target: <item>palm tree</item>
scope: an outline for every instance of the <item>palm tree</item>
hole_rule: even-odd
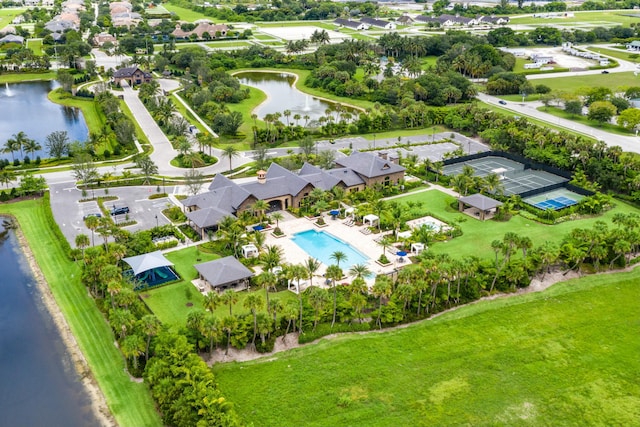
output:
[[[8,184],[12,182],[15,177],[13,173],[6,170],[2,170],[0,173],[0,183],[4,184],[8,189]]]
[[[297,290],[299,302],[299,313],[300,317],[299,322],[299,330],[302,334],[302,318],[303,306],[302,293],[300,285],[300,281],[308,276],[308,272],[303,265],[299,264],[294,264],[289,267],[289,273],[292,279],[296,281],[297,286]]]
[[[264,306],[264,301],[260,295],[254,294],[248,294],[243,303],[244,307],[249,309],[253,316],[253,325],[254,333],[252,341],[252,345],[255,345],[255,339],[257,335],[257,311]]]
[[[159,333],[161,327],[161,323],[159,319],[154,315],[149,314],[142,317],[141,322],[142,329],[146,336],[147,336],[145,354],[145,360],[148,361],[149,355],[149,350],[151,338]]]
[[[315,287],[311,287],[308,291],[308,295],[309,301],[314,310],[314,326],[313,330],[315,331],[318,322],[320,318],[320,312],[325,306],[327,302],[328,298],[328,294],[326,290],[322,288]]]
[[[133,363],[132,363],[134,371],[138,369],[138,358],[142,353],[145,347],[145,343],[141,336],[135,335],[128,335],[122,342],[120,347],[123,354],[127,359],[132,359]]]
[[[270,215],[270,217],[271,219],[276,221],[276,229],[279,229],[279,221],[284,219],[284,215],[280,212],[278,211],[274,212]]]
[[[75,241],[76,247],[80,248],[82,252],[82,256],[85,263],[86,265],[85,254],[85,248],[90,245],[89,244],[90,242],[88,236],[85,234],[80,234],[76,236]]]
[[[254,213],[254,214],[258,213],[258,220],[261,221],[263,220],[264,214],[267,209],[269,209],[270,206],[266,201],[262,200],[256,200],[250,208]]]
[[[277,282],[277,278],[275,274],[268,270],[262,272],[256,276],[256,283],[260,286],[264,288],[265,292],[267,306],[267,310],[270,311],[270,306],[269,291]]]
[[[333,328],[336,319],[337,303],[337,280],[340,280],[343,276],[343,272],[339,265],[330,265],[327,269],[325,274],[327,278],[331,280],[332,285],[333,289],[333,314],[332,319],[331,328]]]
[[[390,278],[384,274],[377,276],[374,284],[371,290],[372,294],[379,299],[378,309],[378,313],[376,323],[382,330],[381,320],[382,300],[390,295],[392,291],[392,287]]]
[[[229,306],[229,316],[233,316],[232,309],[233,305],[237,303],[238,301],[238,296],[236,292],[230,289],[228,289],[220,296],[221,302]]]
[[[204,320],[201,326],[201,332],[205,337],[209,339],[209,358],[213,355],[214,344],[217,342],[217,338],[219,338],[221,330],[221,323],[219,319],[211,313],[207,314],[204,319]]]
[[[24,149],[27,153],[31,153],[32,158],[33,157],[36,151],[42,150],[42,146],[36,141],[32,139],[26,139],[23,143],[22,145]]]
[[[223,154],[222,152],[223,157],[227,157],[229,160],[229,171],[231,172],[233,168],[232,167],[232,160],[234,157],[238,157],[240,154],[239,150],[234,146],[233,145],[229,145],[223,149]]]
[[[225,355],[228,355],[228,352],[231,341],[231,335],[233,331],[235,331],[238,326],[238,320],[236,316],[229,316],[222,319],[221,326],[224,331],[227,332],[227,343],[225,353]]]
[[[204,295],[203,302],[203,307],[208,311],[212,313],[214,312],[214,311],[218,306],[221,302],[221,298],[219,296],[216,292],[208,292],[208,293]]]
[[[372,272],[366,264],[354,264],[349,270],[349,275],[353,277],[355,279],[361,279],[369,276],[373,273]]]
[[[304,262],[303,266],[306,270],[308,274],[308,277],[310,281],[310,286],[313,286],[312,279],[315,272],[320,268],[320,264],[321,264],[317,259],[310,257]]]
[[[100,223],[99,218],[95,216],[90,216],[85,219],[85,225],[90,229],[92,234],[91,241],[91,245],[95,247],[94,238],[94,234],[95,230],[99,227]]]

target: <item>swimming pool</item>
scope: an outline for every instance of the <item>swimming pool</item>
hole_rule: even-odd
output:
[[[369,258],[348,244],[334,236],[323,231],[317,231],[312,229],[303,232],[295,233],[291,239],[299,247],[312,257],[317,259],[327,266],[336,263],[331,258],[331,254],[336,251],[341,251],[346,255],[347,259],[341,262],[341,267],[345,270],[356,264],[361,264],[369,262]]]

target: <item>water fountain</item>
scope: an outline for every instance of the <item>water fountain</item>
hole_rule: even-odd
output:
[[[13,95],[13,94],[7,82],[6,84],[5,82],[5,88],[6,88],[5,92],[8,97],[12,97]]]
[[[309,104],[309,100],[310,96],[307,95],[305,98],[305,105],[303,111],[307,112],[311,110],[311,108]]]

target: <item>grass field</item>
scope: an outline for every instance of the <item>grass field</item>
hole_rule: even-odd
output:
[[[455,221],[463,221],[459,224],[464,234],[447,242],[436,243],[429,246],[429,250],[436,253],[447,253],[454,257],[471,256],[477,256],[483,258],[490,258],[494,256],[491,246],[491,242],[496,239],[501,240],[506,232],[515,232],[520,235],[530,237],[535,247],[547,241],[557,243],[574,228],[585,228],[592,227],[596,221],[603,221],[611,226],[613,216],[617,213],[640,213],[639,210],[621,201],[615,201],[616,207],[602,215],[590,218],[565,222],[553,225],[547,225],[536,222],[517,215],[506,222],[488,221],[482,222],[450,208],[449,203],[453,202],[455,198],[439,191],[433,190],[424,192],[411,194],[394,200],[400,202],[422,202],[422,206],[411,211],[414,216],[423,215],[428,211],[448,222]]]
[[[246,423],[264,426],[328,426],[356,425],[377,426],[429,426],[452,425],[505,426],[578,425],[582,426],[635,425],[640,417],[640,361],[638,357],[640,313],[638,309],[640,271],[624,274],[591,276],[557,285],[544,292],[477,303],[405,328],[379,334],[345,335],[251,362],[213,365],[221,391],[231,400]]]
[[[539,120],[529,116],[526,116],[528,121],[537,125],[547,128],[555,129],[561,131],[571,134],[580,136],[588,140],[591,140],[595,142],[594,138],[584,134],[576,132],[570,129],[551,124],[547,122]],[[483,107],[495,112],[510,116],[514,116],[514,112],[493,104],[489,104],[483,103]],[[501,98],[510,99],[511,96],[501,96]],[[527,98],[532,100],[533,96]]]
[[[170,3],[163,3],[162,6],[170,12],[174,12],[179,18],[181,20],[189,22],[193,22],[200,19],[206,19],[216,23],[216,20],[212,17],[207,16],[199,12],[177,6]]]
[[[534,84],[542,84],[548,86],[553,90],[557,90],[571,93],[582,89],[586,89],[596,87],[607,87],[615,91],[633,86],[640,86],[640,77],[634,76],[633,72],[626,72],[624,73],[596,74],[565,77],[555,77],[536,80]]]
[[[253,133],[252,129],[254,122],[251,117],[252,111],[267,99],[267,95],[259,89],[248,86],[241,86],[244,88],[248,88],[250,92],[250,97],[238,103],[234,104],[230,103],[226,104],[227,108],[231,111],[237,111],[242,114],[244,119],[243,123],[239,129],[239,133],[245,134],[245,140],[242,146],[237,146],[237,148],[245,150],[252,148],[250,147],[253,137]],[[264,126],[264,122],[262,121],[262,117],[257,117],[256,122],[257,126],[262,127]]]
[[[41,56],[43,54],[42,49],[42,39],[28,39],[27,42],[27,47],[33,51],[35,55]]]
[[[590,51],[610,56],[615,58],[624,60],[632,62],[638,62],[640,58],[637,52],[636,53],[620,51],[620,50],[594,46],[587,49]]]
[[[247,47],[253,44],[248,41],[223,41],[225,40],[221,41],[205,43],[205,45],[212,48],[233,47]]]
[[[82,112],[89,131],[89,132],[98,133],[103,129],[106,119],[104,116],[98,109],[95,102],[91,99],[65,96],[64,92],[56,90],[49,92],[48,97],[49,100],[55,103],[71,107],[79,108]]]
[[[554,115],[554,116],[566,119],[602,130],[615,134],[627,136],[633,135],[633,132],[627,130],[621,127],[609,123],[601,124],[593,120],[589,120],[586,116],[578,116],[569,114],[562,109],[555,107],[544,107],[538,107],[538,110],[547,113]]]
[[[585,29],[590,27],[603,26],[616,26],[620,25],[628,27],[630,23],[637,23],[638,17],[628,16],[635,14],[634,11],[626,11],[618,10],[616,11],[575,11],[573,17],[560,17],[553,19],[535,18],[531,15],[521,16],[511,16],[510,26],[517,25],[540,25],[571,26],[575,28]],[[580,28],[582,25],[586,28]]]
[[[334,426],[351,425],[384,426],[476,425],[488,426],[593,425],[635,425],[640,415],[640,361],[638,357],[640,313],[638,309],[640,270],[632,273],[593,276],[558,284],[545,292],[476,303],[402,329],[376,334],[344,335],[248,363],[215,364],[213,368],[221,390],[235,405],[245,422],[263,426]]]
[[[110,408],[120,426],[161,426],[162,422],[155,410],[154,404],[144,384],[131,381],[126,371],[122,355],[113,344],[115,340],[111,330],[80,280],[80,265],[68,260],[61,245],[46,219],[45,206],[42,200],[32,200],[18,203],[0,205],[0,213],[13,215],[17,218],[52,292],[90,366],[92,373],[106,397]]]
[[[192,247],[165,254],[167,259],[174,263],[176,270],[184,280],[180,282],[144,292],[144,300],[147,304],[163,323],[175,327],[180,327],[184,326],[189,312],[199,309],[203,309],[203,297],[190,282],[199,275],[193,265],[219,258],[219,256],[198,251],[197,247]],[[244,300],[248,294],[247,292],[238,293],[239,300],[233,307],[233,313],[238,314],[247,313],[250,311],[243,307]],[[270,294],[270,298],[279,299],[284,303],[288,300],[297,298],[292,292],[284,291]],[[221,306],[214,311],[215,315],[221,318],[228,315],[228,306]],[[264,290],[258,290],[260,294],[264,296]],[[187,298],[187,291],[192,297]],[[190,302],[193,306],[186,306]]]
[[[21,8],[0,8],[0,30],[11,23],[14,17],[24,12],[27,9]]]
[[[50,72],[38,73],[22,73],[0,74],[0,84],[8,83],[12,83],[28,81],[47,81],[56,79],[56,72],[51,70]]]

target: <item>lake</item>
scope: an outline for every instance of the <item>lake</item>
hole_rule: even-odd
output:
[[[54,81],[39,81],[37,82],[13,83],[0,85],[0,111],[2,111],[2,120],[0,120],[0,148],[13,135],[21,131],[25,132],[28,138],[34,139],[42,145],[43,149],[33,155],[29,154],[33,161],[38,154],[41,158],[49,157],[44,145],[46,136],[55,131],[67,131],[70,141],[85,141],[89,133],[83,114],[79,109],[56,104],[48,100],[47,94],[60,85]],[[11,153],[0,153],[0,158],[12,160]],[[19,152],[15,152],[13,157],[22,159],[26,152],[21,156]]]
[[[13,230],[6,230],[0,225],[0,311],[0,426],[55,426],[66,427],[99,425],[91,410],[89,399],[73,366],[72,361],[52,320],[42,301],[32,273],[19,247]],[[0,216],[0,223],[5,219]]]
[[[310,121],[316,120],[325,115],[325,111],[336,104],[328,101],[321,100],[298,90],[294,84],[296,76],[288,73],[256,72],[251,72],[243,72],[233,75],[244,85],[254,87],[266,93],[268,98],[254,110],[259,118],[263,119],[266,114],[281,113],[285,110],[290,110],[292,113],[289,119],[291,123],[295,123],[293,116],[298,113],[303,118],[306,114],[310,117]],[[304,125],[306,121],[302,118],[297,124]],[[286,118],[282,117],[280,121],[286,124]]]

